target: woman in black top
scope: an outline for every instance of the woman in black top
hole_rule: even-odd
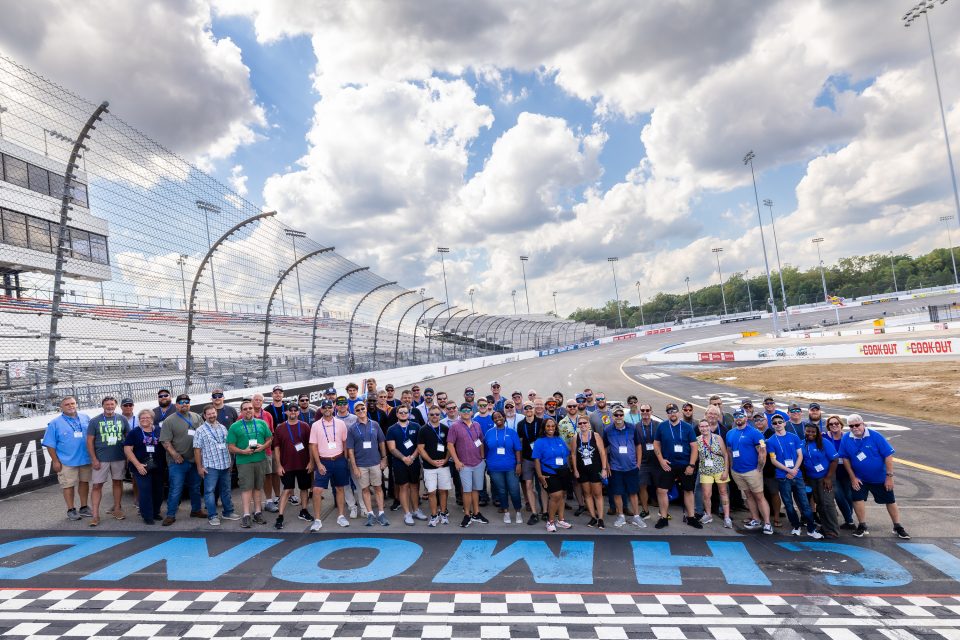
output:
[[[132,476],[138,487],[140,513],[145,524],[151,525],[161,518],[160,511],[163,498],[164,481],[166,474],[164,452],[159,440],[161,427],[153,424],[153,411],[143,409],[138,416],[139,426],[128,433],[124,442],[124,453],[133,470]]]
[[[589,418],[585,415],[579,415],[577,419],[577,431],[570,441],[569,446],[571,450],[575,452],[575,463],[572,470],[575,478],[580,483],[586,507],[591,517],[586,526],[590,527],[596,527],[601,530],[606,529],[602,517],[603,500],[602,493],[602,481],[607,476],[606,462],[607,458],[602,438],[592,430]]]

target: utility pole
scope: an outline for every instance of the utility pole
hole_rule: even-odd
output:
[[[529,299],[529,296],[525,271],[525,263],[529,260],[528,256],[520,256],[520,258],[522,269],[524,285],[524,294],[525,292],[527,311],[528,315],[531,314]]]
[[[764,256],[768,285],[768,306],[772,312],[773,331],[775,337],[779,337],[779,332],[777,315],[769,266],[763,230],[762,218],[754,170],[752,161],[756,156],[752,150],[747,152],[743,159],[743,163],[750,166],[753,184],[761,238]]]
[[[623,329],[623,324],[621,307],[618,290],[615,267],[618,257],[610,257],[606,260],[611,263],[615,291],[615,295],[620,329]]]
[[[284,234],[292,240],[294,259],[295,264],[298,261],[296,245],[296,239],[307,237],[305,232],[284,228]],[[295,268],[295,272],[299,304],[300,316],[303,318],[304,314],[302,296],[299,272],[299,264],[297,264]]]
[[[725,295],[724,291],[722,273],[720,265],[720,254],[723,250],[723,248],[713,248],[712,251],[716,256],[718,268],[718,272],[720,280],[720,287],[722,299],[723,307],[723,315],[726,316],[727,314],[727,308],[725,300]]]
[[[179,265],[181,274],[182,290],[183,295],[184,309],[186,310],[187,301],[187,297],[185,285],[185,278],[184,267],[185,263],[189,256],[185,254],[180,254],[177,260],[177,264]]]
[[[635,282],[638,294],[638,299],[639,307],[641,318],[641,326],[645,326],[645,323],[643,315],[642,300],[640,289],[641,284],[639,280]]]
[[[446,247],[438,247],[437,250],[440,255],[442,268],[444,286],[445,296],[445,302],[447,307],[448,321],[450,318],[450,307],[445,268],[444,255],[449,253],[450,249]]]
[[[208,249],[213,246],[210,234],[209,217],[209,213],[221,213],[221,208],[208,202],[198,199],[195,203],[198,209],[202,211],[204,215]],[[212,287],[215,311],[219,313],[216,284],[214,273],[212,255],[208,263],[210,272]]]
[[[821,254],[820,245],[825,239],[821,237],[813,238],[812,242],[816,245],[818,253],[818,259],[821,275],[824,298],[825,302],[829,303],[829,297],[825,280],[825,276],[824,267]],[[839,329],[840,323],[839,310],[837,305],[833,305],[836,315],[836,322]]]

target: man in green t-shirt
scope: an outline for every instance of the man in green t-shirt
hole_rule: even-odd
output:
[[[227,441],[229,452],[236,456],[239,484],[241,490],[244,514],[241,520],[241,528],[251,528],[251,505],[254,507],[252,521],[261,524],[267,524],[262,514],[262,492],[267,469],[266,452],[273,440],[270,431],[265,421],[254,418],[254,409],[251,401],[244,401],[241,405],[240,418],[232,424],[228,432]]]

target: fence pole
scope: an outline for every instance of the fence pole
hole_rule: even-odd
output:
[[[352,346],[353,338],[353,330],[355,318],[360,306],[370,295],[379,290],[388,286],[396,285],[397,281],[393,281],[380,284],[370,290],[359,300],[352,313],[348,330],[347,356],[347,360],[350,365],[354,362]]]
[[[418,305],[422,305],[428,300],[432,300],[432,298],[426,298],[417,301],[413,304],[402,314],[399,322],[396,336],[395,355],[395,361],[394,366],[398,366],[399,354],[399,349],[400,331],[402,327],[402,323],[408,313]],[[414,326],[414,346],[415,342],[416,325]]]
[[[357,273],[368,270],[370,267],[359,267],[346,272],[331,282],[320,298],[316,306],[312,326],[311,351],[311,375],[316,375],[316,368],[315,364],[316,360],[315,353],[319,312],[322,305],[326,297],[336,285],[350,276]]]
[[[416,355],[416,348],[417,328],[421,321],[428,311],[438,306],[442,306],[445,302],[438,302],[424,309],[424,310],[418,318],[414,326],[413,334],[412,355],[414,366],[417,362]],[[398,342],[399,340],[399,334],[398,336]]]
[[[374,368],[376,365],[379,325],[386,310],[393,302],[406,295],[414,293],[416,292],[412,290],[408,290],[399,294],[387,302],[383,307],[376,321],[374,337],[373,354]]]

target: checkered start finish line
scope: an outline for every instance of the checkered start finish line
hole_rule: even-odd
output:
[[[930,638],[960,639],[960,596],[894,596],[623,594],[467,593],[407,592],[303,592],[281,591],[245,592],[158,590],[36,590],[0,589],[0,637],[23,640],[136,638],[140,639],[181,638],[447,638],[459,640],[469,638],[709,638],[720,640],[759,638],[874,638],[897,639]]]

